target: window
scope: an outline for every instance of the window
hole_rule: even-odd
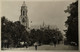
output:
[[[25,19],[23,17],[22,22],[25,22]]]
[[[23,15],[25,15],[25,11],[23,11]]]

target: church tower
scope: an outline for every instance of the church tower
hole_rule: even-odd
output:
[[[26,30],[27,28],[28,30],[29,24],[27,13],[27,7],[25,3],[25,1],[24,1],[21,7],[21,14],[19,18],[20,23],[24,26],[25,26]]]

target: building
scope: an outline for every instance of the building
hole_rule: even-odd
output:
[[[29,22],[27,14],[27,7],[25,3],[25,1],[24,1],[21,7],[21,14],[19,18],[20,23],[24,26],[25,26],[26,29],[30,28],[29,27]]]

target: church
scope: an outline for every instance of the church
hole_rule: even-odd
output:
[[[27,14],[27,7],[25,3],[25,1],[24,1],[21,7],[21,13],[19,19],[20,22],[24,27],[25,25],[26,31],[29,27],[29,22]]]

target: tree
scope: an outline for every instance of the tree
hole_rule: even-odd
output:
[[[3,44],[4,40],[5,40],[9,41],[7,42],[8,46],[13,44],[13,45],[15,48],[17,44],[18,45],[20,41],[25,41],[23,42],[27,41],[28,43],[29,38],[29,34],[23,25],[20,25],[22,24],[18,21],[17,21],[13,23],[13,22],[8,20],[3,16],[1,19],[1,38],[2,44],[3,46],[1,47],[5,46]]]
[[[12,32],[12,28],[13,22],[9,21],[5,18],[5,17],[4,15],[1,19],[1,39],[2,47],[5,46],[5,43],[8,48],[10,44],[14,42],[13,41],[11,37],[12,33],[10,32]],[[7,42],[5,42],[6,39]]]
[[[66,38],[67,36],[67,41],[70,42],[76,42],[78,46],[78,1],[75,2],[71,4],[70,3],[70,7],[69,5],[67,10],[64,11],[67,12],[71,15],[69,16],[68,17],[68,18],[66,22],[65,23],[67,27]]]
[[[57,30],[59,28],[55,29],[49,29],[49,26],[48,28],[38,29],[32,29],[29,36],[29,40],[33,43],[32,44],[37,41],[38,42],[44,44],[50,44],[53,40],[54,35],[55,36],[58,42],[62,40],[63,37],[61,31]]]

